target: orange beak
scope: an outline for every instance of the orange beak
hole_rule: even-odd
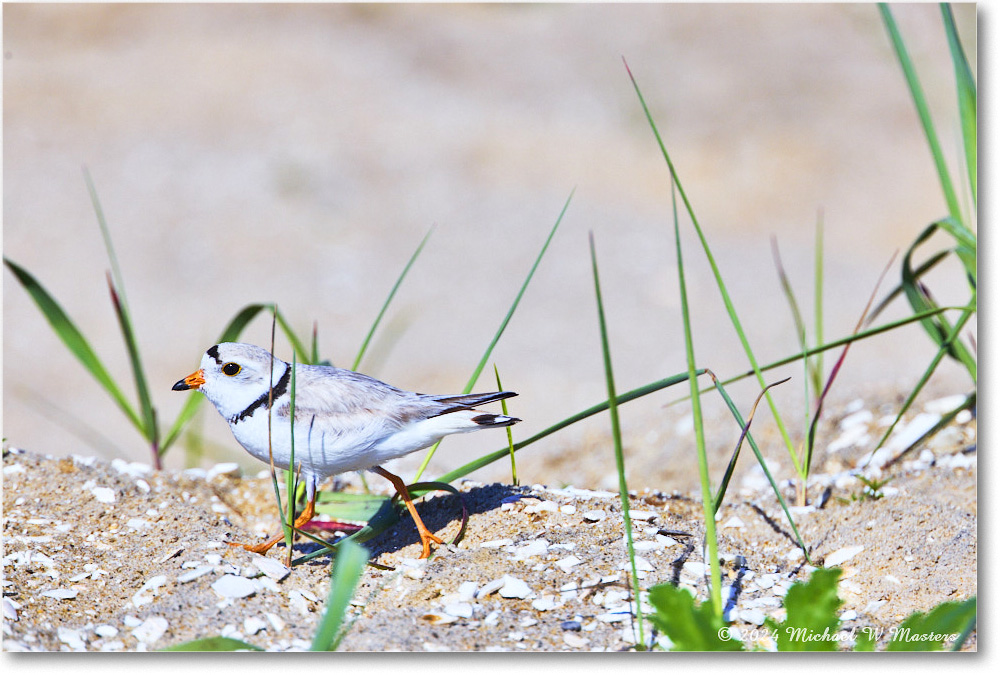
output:
[[[205,383],[204,374],[203,370],[199,369],[173,385],[172,390],[179,391],[191,389],[197,389]]]

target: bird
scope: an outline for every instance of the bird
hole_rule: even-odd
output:
[[[328,477],[348,471],[370,470],[389,480],[404,502],[417,527],[422,546],[421,559],[430,557],[432,543],[444,543],[424,525],[403,480],[379,465],[427,447],[452,434],[507,427],[522,420],[516,417],[479,411],[475,407],[516,396],[513,391],[451,395],[429,395],[403,390],[361,373],[331,366],[295,364],[294,426],[291,419],[291,378],[293,366],[259,346],[229,341],[211,346],[202,357],[199,369],[174,384],[172,391],[197,390],[203,393],[229,425],[236,440],[253,457],[283,469],[290,469],[292,428],[295,436],[294,470],[299,470],[305,485],[307,504],[293,525],[299,529],[314,516],[317,487]],[[262,555],[284,537],[280,535],[256,545],[229,543]]]

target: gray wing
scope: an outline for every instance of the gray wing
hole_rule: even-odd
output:
[[[295,415],[297,421],[315,416],[324,419],[338,418],[346,424],[353,417],[366,419],[369,424],[374,417],[397,429],[419,419],[424,419],[516,396],[515,392],[496,392],[462,395],[428,395],[401,390],[369,376],[349,370],[325,366],[299,366],[296,371]],[[279,410],[278,415],[287,415],[289,410]]]

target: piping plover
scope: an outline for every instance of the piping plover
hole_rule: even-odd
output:
[[[517,395],[510,391],[464,395],[436,396],[404,391],[363,374],[340,368],[297,364],[295,372],[296,383],[294,407],[295,461],[306,486],[307,506],[294,525],[300,527],[313,518],[317,486],[327,477],[347,471],[369,469],[388,479],[403,498],[420,534],[424,559],[430,555],[430,542],[444,543],[424,526],[402,479],[378,466],[384,462],[428,447],[447,435],[513,425],[519,418],[478,411],[474,407]],[[274,466],[288,470],[291,453],[290,393],[291,366],[258,346],[239,343],[222,343],[209,348],[201,360],[201,368],[173,385],[173,390],[199,389],[228,422],[237,441],[254,457],[268,463],[273,456]],[[259,545],[240,545],[261,555],[282,539],[281,535]]]

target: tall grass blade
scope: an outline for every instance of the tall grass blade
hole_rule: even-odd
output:
[[[782,289],[791,310],[798,340],[803,354],[808,351],[805,323],[800,312],[792,287],[783,266],[776,238],[772,235],[771,240],[773,259]],[[811,360],[803,355],[802,360],[802,365],[804,373],[803,384],[804,392],[806,424],[808,427],[808,411],[810,407],[809,384],[814,383],[815,396],[819,397],[819,389],[820,385],[817,373],[811,371]]]
[[[814,249],[814,338],[816,344],[822,344],[824,339],[823,287],[824,283],[824,239],[823,214],[821,210],[817,219]],[[813,362],[812,373],[814,391],[818,392],[820,388],[824,369],[824,358],[821,352]]]
[[[508,444],[510,454],[512,478],[512,484],[515,486],[520,485],[517,477],[516,462],[515,458],[511,427],[507,426],[506,428]],[[503,389],[497,366],[494,363],[494,367],[498,391],[503,391]],[[508,415],[506,400],[501,400],[502,412],[504,415]]]
[[[288,469],[286,473],[287,524],[284,529],[287,554],[287,565],[291,566],[292,546],[292,539],[294,535],[297,476],[295,460],[295,435],[294,430],[296,394],[296,379],[297,361],[296,356],[293,352],[291,368],[289,412],[290,438],[290,452]],[[269,405],[268,411],[272,410]]]
[[[870,454],[869,459],[879,449],[881,448],[932,375],[943,358],[948,352],[950,344],[956,341],[962,329],[974,313],[973,309],[967,309],[961,316],[944,342],[940,347],[914,388],[907,397],[892,424],[888,427],[875,447]]]
[[[753,436],[749,431],[750,423],[757,406],[763,393],[759,395],[752,408],[751,419],[744,422],[739,410],[712,371],[705,371],[712,380],[717,390],[723,398],[743,432],[785,515],[793,531],[797,542],[805,557],[806,561],[810,562],[809,553],[800,534],[786,502],[777,483],[773,477]],[[738,443],[716,494],[713,509],[713,515],[717,513],[721,506],[738,458],[743,435]],[[771,386],[787,381],[787,378],[770,385]]]
[[[413,264],[419,256],[434,229],[432,226],[425,235],[405,266],[392,288],[363,342],[355,359],[350,370],[357,370],[366,352],[374,334],[381,322],[389,306]]]
[[[108,281],[114,307],[129,357],[138,397],[142,423],[142,434],[150,444],[155,468],[161,468],[159,445],[159,435],[155,413],[146,379],[124,290],[124,281],[101,204],[88,169],[84,166],[83,174],[102,235],[111,266],[112,271]]]
[[[955,72],[959,114],[962,132],[968,179],[974,203],[978,202],[977,193],[977,87],[968,61],[961,44],[950,4],[941,3],[941,11]]]
[[[671,169],[671,185],[676,255],[687,365],[697,450],[705,526],[706,547],[711,580],[709,592],[713,612],[718,620],[722,618],[721,585],[721,572],[719,564],[717,537],[715,527],[714,508],[705,443],[704,426],[696,374],[694,349],[685,279],[679,221],[677,215],[676,196],[674,175]]]
[[[766,385],[740,321],[705,236],[683,187],[672,161],[638,85],[626,61],[625,67],[652,131],[669,169],[672,182],[681,197],[701,244],[707,260],[711,268],[728,314],[758,381],[759,386],[763,389]],[[766,397],[771,412],[797,473],[801,473],[798,459],[781,415],[771,396],[767,392]]]
[[[5,257],[4,263],[31,297],[56,334],[68,349],[105,390],[139,432],[143,433],[143,423],[139,416],[82,334],[58,303],[38,281],[25,269]]]
[[[916,74],[914,67],[889,7],[886,3],[878,3],[879,10],[905,77],[930,149],[950,215],[957,221],[962,220],[960,207],[929,111],[925,96]]]
[[[112,278],[109,274],[107,280],[112,301],[129,357],[137,391],[141,406],[143,425],[143,435],[150,444],[156,469],[162,469],[159,446],[159,435],[157,427],[155,410],[153,407],[141,361],[132,325],[122,300],[117,292]]]
[[[493,350],[501,337],[519,304],[533,276],[557,231],[567,211],[575,192],[575,188],[570,194],[537,257],[499,328],[467,383],[462,393],[466,394],[470,393],[491,355]],[[440,443],[438,440],[428,451],[415,476],[414,480],[418,480],[425,470]]]
[[[816,402],[816,408],[808,432],[804,465],[807,475],[811,465],[815,441],[815,435],[822,412],[824,402],[845,360],[852,342],[848,342],[844,347],[829,375],[823,390]],[[875,300],[878,289],[889,270],[895,259],[895,253],[890,259],[876,283],[862,314],[856,325],[854,333],[857,334],[865,323],[866,318]],[[801,494],[805,497],[805,488],[803,484]]]
[[[869,314],[865,325],[870,325],[885,309],[889,304],[904,292],[903,283],[898,283]],[[950,249],[938,252],[929,258],[913,271],[913,278],[919,280],[952,252]]]
[[[336,649],[344,635],[342,629],[347,610],[368,559],[368,551],[359,544],[349,540],[339,547],[332,574],[330,589],[325,611],[310,647],[311,651],[331,651]]]
[[[902,288],[913,310],[917,313],[937,308],[937,304],[930,298],[923,285],[918,282],[913,269],[912,258],[914,251],[942,225],[943,220],[929,225],[908,249],[903,259],[902,272]],[[948,355],[963,364],[970,374],[974,382],[977,381],[977,368],[976,361],[962,343],[957,340],[949,340],[948,336],[952,333],[951,325],[943,315],[920,321],[926,332],[938,346],[947,345]],[[960,243],[960,247],[966,246],[968,242]],[[972,257],[976,256],[973,250]],[[975,297],[975,289],[972,296]]]
[[[639,650],[646,649],[643,631],[643,614],[640,608],[640,592],[638,572],[636,562],[630,513],[629,496],[625,473],[624,457],[611,358],[601,291],[593,232],[589,237],[592,268],[594,281],[606,384],[608,393],[609,410],[622,509],[628,554],[632,571],[633,595],[636,606],[638,645]],[[689,378],[693,369],[689,368]]]
[[[806,352],[805,356],[809,357],[849,343],[872,337],[882,333],[888,332],[909,324],[918,322],[924,319],[938,315],[945,311],[956,310],[975,312],[975,306],[949,306],[947,307],[940,307],[922,312],[835,340],[828,343],[811,348]],[[759,368],[762,373],[800,360],[804,354],[797,354],[774,361]],[[725,379],[721,382],[727,385],[755,374],[754,370],[749,370]],[[687,396],[669,403],[669,405],[687,400]]]

